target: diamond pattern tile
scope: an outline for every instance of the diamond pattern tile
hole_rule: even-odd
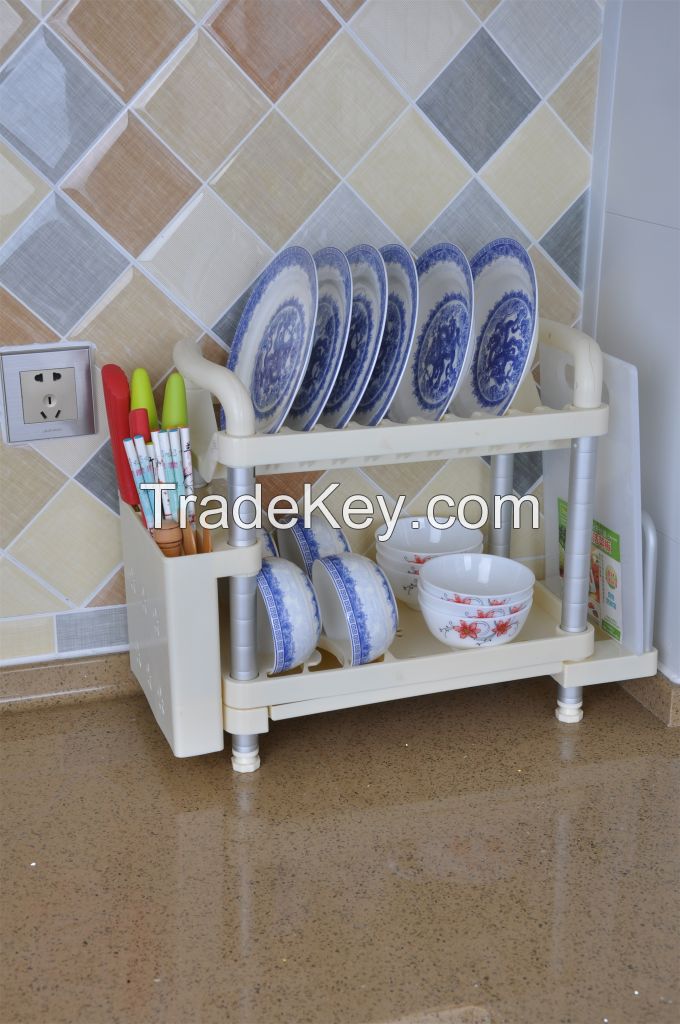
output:
[[[582,282],[586,223],[589,204],[589,192],[585,192],[562,216],[541,240],[541,245],[577,286],[582,287]]]
[[[412,501],[435,474],[445,466],[443,461],[418,463],[414,462],[382,466],[368,467],[365,471],[377,488],[379,492],[395,501],[401,494],[405,495],[407,502]]]
[[[109,85],[127,103],[192,28],[193,23],[176,3],[160,3],[155,0],[105,0],[65,0],[52,16],[49,23]]]
[[[0,181],[3,185],[0,189],[0,243],[4,242],[9,236],[25,219],[35,207],[49,193],[49,185],[38,175],[15,153],[0,142]]]
[[[58,340],[58,335],[39,319],[18,300],[5,289],[0,287],[0,345],[20,345],[36,343],[53,342]]]
[[[75,479],[96,497],[117,514],[119,510],[119,502],[116,473],[110,444],[108,440],[80,470]]]
[[[214,36],[243,69],[273,101],[277,100],[295,80],[338,30],[340,24],[319,0],[288,0],[284,3],[272,3],[267,0],[227,0],[210,20],[209,27]]]
[[[485,168],[481,176],[496,195],[531,233],[535,237],[540,237],[587,187],[590,176],[590,159],[548,106],[541,106],[525,123]]]
[[[32,310],[61,334],[65,334],[125,268],[128,261],[116,250],[65,201],[54,194],[43,202],[0,250],[0,281]]]
[[[600,46],[596,45],[586,56],[551,96],[549,100],[550,104],[587,149],[591,150],[592,146],[600,55]]]
[[[2,64],[30,33],[37,23],[37,19],[31,13],[19,0],[0,0],[0,64]]]
[[[123,569],[121,567],[104,585],[97,593],[93,599],[88,603],[88,607],[100,607],[120,605],[125,603],[125,582]]]
[[[267,111],[269,103],[242,72],[228,59],[221,47],[201,31],[195,35],[138,101],[136,107],[139,116],[197,173],[207,179]]]
[[[63,190],[123,246],[136,256],[150,243],[200,186],[199,180],[133,115],[125,114],[110,130],[63,184]]]
[[[68,604],[51,592],[39,582],[6,558],[0,558],[0,618],[5,618],[68,610]]]
[[[218,194],[274,249],[281,247],[294,231],[317,207],[340,180],[287,122],[273,111],[237,151],[212,183]]]
[[[572,326],[579,315],[581,307],[581,298],[580,294],[553,265],[538,247],[532,246],[529,251],[536,272],[539,301],[539,315]]]
[[[179,0],[181,5],[189,15],[197,21],[203,19],[208,12],[214,5],[214,0]]]
[[[513,489],[517,495],[522,496],[532,493],[543,475],[543,460],[541,452],[523,452],[516,454],[513,460]]]
[[[69,482],[49,506],[37,515],[24,532],[9,548],[10,553],[20,562],[39,575],[56,590],[78,605],[91,596],[98,584],[113,572],[122,560],[118,517],[75,483]]]
[[[0,71],[0,133],[30,162],[53,182],[61,178],[112,120],[121,108],[120,102],[114,98],[95,76],[90,73],[65,45],[43,27],[37,31]]]
[[[477,20],[464,2],[444,3],[439,0],[420,0],[416,3],[368,0],[354,20],[352,29],[410,96],[416,98],[475,32],[478,26]]]
[[[58,2],[58,0],[22,0],[26,5],[37,17],[42,18],[46,17],[54,8]]]
[[[206,326],[215,322],[252,281],[271,256],[271,251],[210,189],[200,192],[141,257],[150,272],[193,312]]]
[[[347,35],[343,34],[332,42],[310,69],[293,87],[280,104],[282,111],[313,146],[342,174],[346,174],[395,119],[405,106],[404,100],[373,62]]]
[[[110,361],[119,364],[129,375],[138,365],[144,365],[154,384],[167,372],[172,362],[172,354],[175,343],[184,338],[198,338],[202,329],[137,269],[129,268],[115,284],[92,308],[71,334],[74,338],[91,341],[97,345],[96,359],[101,366]]]
[[[602,11],[596,0],[565,0],[537,3],[533,0],[505,0],[487,21],[487,28],[512,60],[543,97],[553,88],[596,41],[601,31]]]
[[[349,178],[349,182],[359,194],[409,246],[468,180],[470,175],[466,167],[432,128],[424,117],[412,109],[406,112],[371,151]]]
[[[29,447],[8,447],[0,444],[0,546],[6,547],[56,493],[66,481],[66,476]]]
[[[230,348],[239,321],[242,313],[252,289],[249,286],[229,308],[212,328],[213,332],[221,338],[227,348]]]
[[[62,654],[87,650],[101,650],[124,647],[128,644],[126,609],[123,607],[96,609],[57,615],[55,620],[58,652]]]
[[[365,1],[366,0],[330,0],[332,6],[343,19],[347,21],[361,8]]]
[[[500,2],[500,0],[466,0],[469,6],[481,21],[484,21],[496,8]]]
[[[477,180],[473,178],[418,239],[412,247],[414,254],[419,256],[431,246],[444,240],[453,242],[461,248],[470,260],[487,242],[502,236],[514,238],[526,246],[530,243],[526,234]]]
[[[480,30],[440,75],[420,99],[418,104],[441,132],[476,171],[480,169],[535,107],[540,98],[484,29]]]
[[[295,235],[293,241],[308,248],[311,252],[328,245],[335,245],[344,251],[361,242],[367,242],[378,248],[390,242],[396,241],[397,237],[346,184],[342,184],[329,197]]]

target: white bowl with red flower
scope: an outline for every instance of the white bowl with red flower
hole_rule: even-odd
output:
[[[471,553],[442,556],[431,560],[422,568],[418,580],[418,600],[421,611],[430,630],[437,639],[450,646],[463,648],[502,645],[517,637],[530,613],[533,598],[534,574],[526,567],[514,560],[491,555]]]

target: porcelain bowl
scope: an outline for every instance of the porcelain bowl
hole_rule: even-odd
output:
[[[380,567],[369,559],[352,552],[325,557],[314,562],[312,576],[320,608],[324,632],[334,649],[347,665],[367,664],[385,653],[393,642],[398,625],[397,607],[390,583]]]
[[[314,590],[307,575],[297,566],[288,560],[278,557],[266,557],[257,576],[257,629],[259,664],[260,670],[272,675],[279,674],[306,663],[316,648],[321,634],[321,621],[319,607]]]
[[[312,567],[316,560],[332,555],[347,553],[350,549],[346,536],[340,528],[336,530],[321,513],[311,516],[309,529],[305,527],[303,518],[299,517],[293,526],[288,529],[278,528],[277,533],[278,545],[282,556],[289,559],[305,571],[311,579]]]
[[[457,602],[441,598],[428,592],[421,582],[420,589],[426,598],[440,601],[449,607],[454,615],[461,617],[476,619],[489,619],[506,617],[520,613],[533,603],[533,592],[529,593],[525,599],[516,603],[501,605],[485,605],[463,602]]]
[[[450,526],[439,529],[424,516],[406,516],[398,520],[390,537],[382,541],[377,538],[385,532],[384,526],[375,531],[376,552],[380,552],[388,557],[415,564],[421,564],[433,557],[447,554],[473,551],[483,544],[482,530],[466,528],[457,520]],[[435,520],[442,523],[446,520]]]
[[[384,545],[376,544],[376,559],[381,565],[390,567],[398,571],[412,572],[418,574],[423,566],[430,560],[442,556],[414,552],[402,555],[385,548]],[[481,553],[483,548],[483,542],[481,541],[475,546],[460,553]]]
[[[478,603],[482,605],[497,606],[522,603],[532,593],[536,578],[532,571],[515,560],[494,555],[466,553],[447,555],[429,561],[421,568],[419,576],[425,590],[434,597],[465,604]]]
[[[265,558],[278,557],[279,553],[273,536],[266,530],[262,528],[256,530],[257,537],[260,539],[262,546],[262,557]]]
[[[393,590],[395,597],[406,604],[410,607],[417,610],[419,606],[417,594],[418,582],[418,574],[415,570],[412,572],[401,570],[397,570],[381,562],[380,556],[376,556],[378,566],[382,569],[390,584]]]
[[[469,618],[464,614],[456,614],[453,604],[429,596],[419,588],[418,595],[421,612],[433,636],[448,646],[458,648],[484,647],[504,645],[518,636],[528,617],[531,609],[531,602],[521,612],[505,617],[497,617],[490,619]]]

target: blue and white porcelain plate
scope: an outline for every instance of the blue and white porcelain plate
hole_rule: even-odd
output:
[[[311,350],[317,307],[317,275],[312,257],[306,249],[292,245],[277,255],[256,281],[242,314],[232,343],[228,365],[249,390],[253,404],[258,433],[275,433],[285,420],[304,375]]]
[[[418,279],[415,261],[408,250],[400,244],[389,244],[379,250],[386,266],[388,291],[386,320],[376,363],[367,387],[353,419],[364,425],[377,425],[386,413],[404,374],[414,337],[418,306]]]
[[[404,422],[413,417],[436,422],[444,415],[466,371],[470,359],[473,306],[473,287],[470,266],[463,252],[452,243],[441,243],[430,247],[417,261],[419,304],[414,340],[403,377],[390,407],[389,415],[392,420]]]
[[[466,377],[453,403],[453,411],[459,416],[466,417],[477,411],[500,415],[506,412],[532,363],[537,341],[537,286],[534,268],[528,253],[520,243],[510,238],[501,238],[487,244],[474,257],[471,264],[474,282],[475,301],[472,358]]]
[[[318,283],[318,304],[315,330],[310,357],[304,377],[287,418],[285,425],[295,430],[308,431],[315,425],[321,414],[337,378],[349,333],[352,304],[352,278],[349,264],[343,252],[335,247],[327,247],[314,254]]]
[[[361,400],[375,365],[384,328],[387,306],[387,275],[384,262],[378,250],[366,243],[352,248],[346,254],[350,267],[353,286],[353,296],[350,328],[344,355],[336,381],[321,418],[321,422],[328,427],[342,428],[349,422]]]

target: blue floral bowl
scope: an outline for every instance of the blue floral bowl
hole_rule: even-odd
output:
[[[372,561],[360,555],[347,553],[325,557],[313,564],[313,580],[321,611],[324,632],[329,642],[329,646],[346,664],[353,665],[371,663],[385,653],[393,642],[398,625],[398,612],[392,589],[383,571]]]
[[[350,552],[350,546],[342,529],[335,529],[322,514],[311,515],[310,528],[306,528],[301,516],[290,529],[279,529],[277,533],[278,543],[282,556],[289,559],[305,571],[311,579],[312,567],[316,560],[332,555]]]
[[[274,676],[303,664],[310,658],[317,646],[321,631],[321,622],[319,608],[314,590],[306,574],[298,567],[285,559],[277,557],[268,557],[263,561],[261,569],[257,576],[257,617],[259,669]]]

